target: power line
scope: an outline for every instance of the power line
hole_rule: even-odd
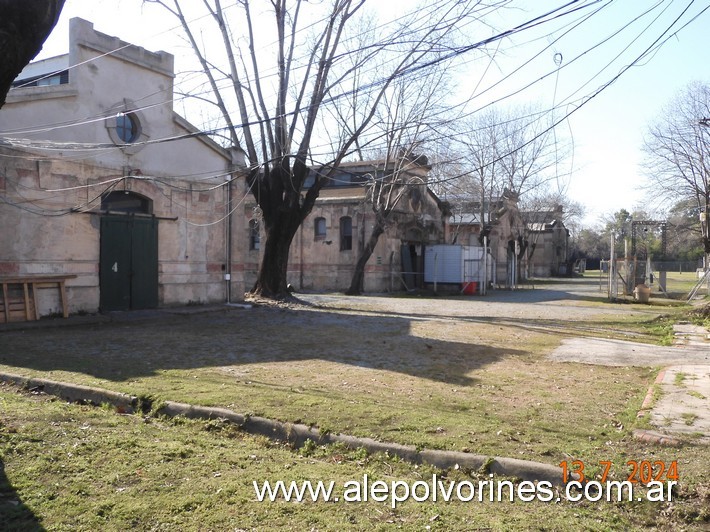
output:
[[[106,114],[81,120],[37,126],[33,129],[5,130],[0,132],[0,134],[11,135],[45,132],[66,127],[73,127],[104,120],[111,117],[111,113]],[[71,70],[109,56],[114,55],[125,49],[134,45],[127,43],[126,44],[87,60],[69,66],[66,70]],[[172,103],[203,94],[211,94],[212,90],[208,89],[200,93],[186,95],[181,98],[167,100],[143,107],[133,109],[129,111],[134,112]],[[172,32],[183,27],[179,25],[170,29],[152,35],[150,39]],[[191,24],[205,18],[211,18],[212,14],[208,13],[187,21]],[[299,29],[296,33],[303,31],[329,18],[325,17],[319,21],[315,21],[307,26]],[[377,27],[380,28],[393,24],[400,19],[404,19],[405,15]],[[140,98],[135,102],[139,102],[163,91],[157,91]],[[38,79],[33,78],[32,83],[56,74],[52,72]],[[231,5],[223,8],[223,12],[239,4],[239,1]],[[228,88],[231,84],[231,80],[225,75],[224,81],[230,84],[221,88]],[[419,12],[419,19],[426,19],[426,12]],[[273,74],[266,74],[266,78],[277,75],[279,71],[275,70]],[[196,71],[193,75],[204,75],[203,71]],[[28,86],[24,84],[14,88],[20,88]],[[272,45],[277,44],[273,41]],[[308,56],[303,55],[304,59]]]
[[[585,0],[572,0],[561,7],[552,10],[512,29],[492,37],[453,51],[423,65],[415,65],[404,69],[393,78],[408,77],[426,67],[439,63],[481,47],[489,42],[493,42],[513,33],[519,32],[528,27],[533,27],[541,24],[544,19],[556,13],[557,14],[553,19],[563,15],[557,13],[567,7]],[[115,145],[103,143],[90,144],[37,142],[31,146],[39,149],[54,150],[96,150],[115,149]],[[212,128],[208,131],[149,140],[131,144],[136,146],[154,144],[203,135],[212,135],[224,131],[229,131],[228,127]],[[275,120],[275,118],[254,120],[236,126],[241,129],[252,126],[261,125]],[[322,101],[319,105],[327,105],[351,94],[354,91],[347,91]],[[368,90],[384,84],[388,77],[358,88],[357,90]],[[286,114],[293,115],[297,113],[307,111],[307,107]],[[12,145],[22,147],[23,143],[13,139]],[[107,117],[103,117],[85,121],[84,123],[103,120]],[[602,0],[594,0],[594,4]],[[569,12],[575,12],[578,8]]]
[[[696,0],[692,0],[682,12],[651,44],[628,65],[622,69],[619,73],[600,87],[579,104],[570,111],[566,113],[564,117],[557,121],[551,126],[524,144],[529,144],[548,132],[551,128],[555,127],[575,113],[618,80],[622,75],[639,62],[650,52],[673,27],[694,3]],[[470,171],[445,179],[438,180],[439,183],[454,180],[473,173]],[[511,154],[506,154],[487,164],[489,165],[499,161]],[[702,10],[698,16],[710,8],[709,6]]]
[[[74,144],[74,145],[65,144],[58,145],[47,145],[43,146],[39,145],[34,145],[29,147],[35,147],[49,149],[56,149],[69,150],[73,149],[80,150],[91,150],[89,149],[99,150],[116,149],[116,145],[102,144],[86,144],[82,146]],[[184,138],[190,138],[194,136],[215,134],[225,130],[228,128],[214,128],[214,129],[202,132],[191,133],[179,136],[166,137],[162,139],[153,139],[153,140],[137,144],[146,144],[172,141]],[[268,122],[268,120],[256,120],[239,126],[243,127],[246,125],[258,125]],[[336,98],[342,97],[346,94],[342,94],[333,97],[333,101]],[[660,48],[664,41],[656,45]],[[24,147],[22,143],[13,145]],[[571,113],[567,113],[564,117],[568,117]],[[409,70],[402,75],[406,74],[409,75]],[[693,19],[694,21],[702,12]],[[690,23],[689,21],[686,25]]]

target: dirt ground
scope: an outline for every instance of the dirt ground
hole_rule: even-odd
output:
[[[486,296],[426,297],[414,294],[383,296],[346,297],[341,294],[296,294],[301,303],[250,307],[196,306],[54,319],[0,326],[0,372],[93,386],[146,398],[159,405],[161,399],[224,408],[243,414],[308,425],[322,432],[341,433],[428,449],[439,449],[542,462],[553,466],[574,460],[589,464],[591,476],[600,460],[613,460],[616,478],[626,478],[628,459],[683,463],[683,507],[679,523],[700,519],[707,523],[707,446],[698,446],[698,420],[683,406],[678,419],[688,431],[685,445],[677,448],[649,445],[633,437],[633,429],[647,420],[636,418],[649,389],[667,360],[638,357],[642,349],[659,354],[669,349],[648,345],[657,338],[648,333],[657,316],[670,310],[660,305],[609,304],[594,278],[548,282],[516,291],[495,291]],[[680,372],[666,372],[674,385],[683,385],[684,401],[706,400],[710,394],[697,387],[688,363]],[[583,360],[592,350],[592,338],[618,344],[617,359]],[[666,509],[652,507],[640,522],[654,522]],[[564,358],[556,355],[569,342],[577,342]],[[6,463],[8,472],[23,462]]]
[[[581,437],[604,431],[604,424],[623,425],[622,415],[639,395],[643,398],[659,367],[678,362],[676,350],[632,342],[651,339],[637,323],[652,320],[665,310],[659,306],[608,304],[597,280],[588,278],[550,281],[518,290],[492,291],[486,296],[430,297],[408,295],[347,297],[340,294],[296,294],[301,303],[272,307],[235,308],[202,306],[81,316],[0,327],[4,348],[0,353],[0,371],[44,377],[166,399],[227,407],[288,422],[301,422],[400,443],[501,453],[561,455]],[[600,403],[611,420],[595,418],[585,398],[598,393],[601,386],[605,391]],[[557,438],[551,451],[546,418],[573,427]],[[697,358],[680,362],[706,363],[707,352],[700,350]],[[466,428],[470,425],[482,426],[483,437]],[[505,442],[483,435],[511,434]],[[585,416],[589,417],[587,431],[576,428]],[[587,364],[601,364],[605,369],[589,370]],[[542,419],[541,424],[531,424],[529,419]],[[518,445],[520,435],[528,444]]]

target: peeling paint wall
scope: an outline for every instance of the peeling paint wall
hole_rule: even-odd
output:
[[[97,311],[99,304],[100,215],[102,195],[112,190],[140,194],[152,203],[152,214],[158,218],[158,270],[159,305],[216,302],[226,300],[228,197],[227,182],[235,173],[231,154],[206,137],[198,135],[195,127],[173,112],[173,56],[165,52],[151,52],[94,30],[92,23],[79,19],[71,20],[69,53],[61,59],[70,69],[67,84],[11,89],[6,105],[0,111],[0,211],[0,275],[76,274],[67,283],[70,312]],[[117,116],[122,112],[133,114],[138,126],[135,140],[125,144],[117,136]],[[48,68],[56,68],[57,58],[28,66],[29,75],[40,75]],[[41,301],[41,314],[50,314],[56,310],[55,302]],[[233,234],[233,246],[245,245],[238,231]]]

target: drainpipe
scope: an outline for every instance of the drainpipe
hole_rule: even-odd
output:
[[[231,283],[232,261],[232,202],[232,183],[233,173],[228,176],[227,190],[226,188],[227,197],[226,206],[227,211],[226,238],[226,270],[225,274],[226,288],[226,302],[231,304]]]
[[[360,227],[360,235],[358,245],[358,256],[364,253],[365,246],[366,240],[366,227],[367,207],[364,203],[361,205],[362,213]],[[361,284],[360,289],[364,290],[365,275],[366,263],[363,267],[363,275]],[[392,291],[392,279],[390,274],[390,293]],[[391,274],[391,263],[390,265],[390,272]]]
[[[304,230],[303,226],[304,224],[302,221],[299,234],[299,245],[300,251],[299,249],[300,259],[300,274],[299,278],[300,290],[303,291],[304,287],[304,258],[303,251],[304,253],[303,234]]]
[[[226,284],[226,303],[232,303],[231,277],[233,260],[232,255],[233,215],[232,208],[233,182],[236,177],[237,170],[240,169],[244,173],[246,169],[246,154],[237,144],[229,150],[231,157],[231,163],[228,168],[229,172],[227,179],[227,188],[226,215],[227,219],[226,232],[226,251],[227,255],[226,262],[226,271],[224,276]]]
[[[481,285],[481,295],[486,295],[488,278],[488,266],[487,262],[488,252],[488,237],[484,235],[483,240],[483,279]]]

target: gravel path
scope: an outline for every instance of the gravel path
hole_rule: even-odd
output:
[[[366,312],[378,312],[409,317],[448,318],[462,318],[488,320],[500,319],[517,320],[533,323],[537,320],[562,320],[566,322],[583,322],[590,318],[604,315],[615,316],[645,315],[654,316],[660,314],[659,307],[606,305],[606,292],[599,291],[599,282],[595,279],[584,278],[554,281],[514,290],[492,290],[485,296],[459,296],[427,298],[415,296],[368,296],[350,297],[339,294],[297,294],[298,298],[311,304],[323,307]]]

